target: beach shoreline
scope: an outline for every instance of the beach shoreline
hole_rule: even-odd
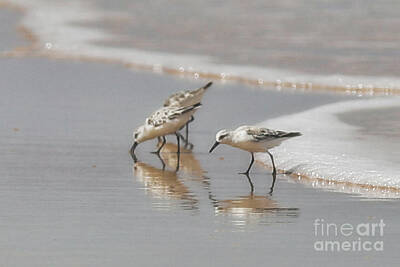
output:
[[[104,266],[115,262],[123,265],[133,261],[154,266],[169,264],[176,265],[192,262],[194,257],[186,258],[181,255],[195,255],[196,266],[221,265],[232,261],[239,262],[250,255],[255,265],[260,259],[282,264],[282,249],[294,256],[285,258],[284,263],[289,265],[302,259],[306,263],[321,263],[334,256],[315,253],[313,249],[313,233],[309,229],[316,217],[339,221],[363,222],[372,214],[390,225],[384,238],[387,251],[367,261],[364,253],[339,257],[342,263],[355,259],[364,263],[383,262],[393,256],[394,242],[399,231],[396,217],[393,212],[397,202],[364,201],[356,195],[339,193],[311,188],[293,182],[292,178],[279,174],[273,195],[266,197],[272,180],[269,170],[257,164],[250,175],[256,189],[252,195],[246,178],[236,174],[247,166],[249,159],[248,154],[222,147],[210,156],[207,151],[212,143],[216,129],[222,126],[231,127],[246,120],[246,114],[230,115],[245,96],[252,104],[245,109],[252,114],[254,123],[266,118],[260,103],[268,100],[275,113],[269,115],[273,118],[283,111],[276,108],[286,103],[295,113],[332,98],[339,100],[340,96],[310,94],[276,93],[272,91],[249,91],[241,86],[215,84],[205,97],[203,109],[199,110],[191,129],[192,142],[195,146],[193,152],[183,154],[181,172],[162,174],[160,161],[148,151],[154,150],[155,142],[148,142],[138,147],[137,155],[141,163],[141,174],[147,167],[148,172],[144,176],[137,172],[132,175],[133,164],[128,152],[132,141],[131,132],[170,92],[170,88],[199,87],[203,82],[192,83],[166,76],[133,72],[116,65],[61,61],[37,58],[2,59],[2,68],[9,84],[2,84],[1,113],[6,115],[1,125],[3,153],[0,157],[0,166],[2,195],[0,209],[7,220],[2,222],[3,252],[9,266],[21,266],[28,262],[43,266],[67,266],[79,264],[90,266]],[[201,253],[196,252],[207,246],[220,256],[215,262]],[[228,94],[231,105],[225,107],[225,112],[219,112],[219,99]],[[163,151],[162,155],[173,168],[175,153]],[[186,247],[187,233],[195,244]],[[232,255],[235,244],[240,244],[241,250]],[[159,261],[149,259],[148,254],[158,255]],[[354,207],[361,212],[349,216]],[[292,239],[292,244],[280,240]],[[194,226],[198,235],[191,232]],[[272,253],[265,255],[265,248]],[[154,87],[154,92],[145,89]],[[171,142],[175,138],[166,137]]]
[[[397,201],[386,201],[364,198],[353,194],[310,188],[315,182],[302,186],[286,175],[279,174],[273,195],[266,194],[273,179],[268,170],[257,164],[250,175],[256,190],[251,193],[246,177],[235,174],[248,166],[249,154],[221,147],[210,156],[207,152],[218,129],[233,127],[245,123],[253,124],[285,115],[294,114],[319,106],[350,99],[339,94],[290,92],[286,91],[260,90],[233,83],[215,83],[206,95],[203,104],[191,126],[191,136],[195,149],[182,155],[182,170],[176,173],[171,170],[176,162],[175,146],[171,143],[161,155],[167,163],[167,173],[162,172],[160,161],[149,152],[154,149],[155,141],[148,142],[138,147],[137,152],[140,164],[134,165],[128,153],[132,140],[132,131],[177,88],[195,88],[204,84],[208,80],[191,79],[131,70],[120,64],[103,64],[60,57],[53,58],[28,52],[23,57],[5,56],[0,59],[0,67],[4,76],[0,83],[0,112],[3,116],[0,125],[0,143],[3,152],[0,156],[0,208],[2,216],[0,231],[0,263],[9,266],[107,266],[112,265],[125,266],[133,263],[152,266],[209,266],[270,264],[289,266],[301,262],[309,266],[365,265],[389,264],[398,258],[396,246],[400,231],[400,220],[396,215]],[[353,223],[374,222],[382,218],[388,226],[384,237],[385,251],[380,253],[359,252],[352,254],[317,253],[313,247],[315,240],[313,225],[315,218],[324,218],[328,221]],[[221,111],[221,98],[226,103]],[[167,137],[170,142],[175,138]]]
[[[108,40],[114,38],[102,29],[94,29],[77,26],[82,6],[74,2],[65,12],[66,17],[55,19],[52,23],[48,22],[41,24],[44,17],[41,12],[49,12],[54,8],[58,8],[57,4],[53,5],[46,5],[47,11],[40,9],[40,3],[36,4],[22,0],[15,3],[3,2],[7,5],[18,7],[20,11],[24,13],[24,18],[20,30],[33,45],[7,53],[6,56],[14,57],[25,56],[29,54],[61,59],[95,61],[120,64],[130,69],[142,71],[149,71],[193,79],[207,79],[218,80],[222,82],[232,82],[267,90],[307,92],[333,92],[351,96],[398,95],[400,91],[397,87],[400,82],[394,77],[371,77],[362,76],[348,77],[335,74],[324,76],[315,76],[298,73],[286,73],[277,69],[267,69],[268,71],[252,66],[241,66],[225,64],[214,64],[210,58],[188,54],[183,55],[161,52],[149,52],[132,48],[128,49],[120,49],[92,44],[99,40]],[[85,11],[86,20],[94,20],[101,19],[104,14],[97,12],[93,5]],[[57,25],[76,39],[69,40],[63,35],[54,35],[51,24]],[[197,66],[193,67],[193,62],[197,62]]]
[[[2,52],[2,57],[7,58],[17,58],[21,57],[30,58],[48,58],[54,60],[92,62],[102,64],[107,64],[118,65],[133,71],[139,71],[154,72],[158,75],[169,75],[176,76],[181,79],[195,80],[209,78],[215,79],[223,84],[234,81],[258,89],[275,90],[279,87],[278,91],[291,92],[315,93],[320,91],[319,89],[315,90],[311,87],[307,89],[305,84],[301,90],[291,84],[261,83],[258,81],[252,81],[236,77],[221,77],[217,75],[186,71],[182,72],[179,70],[159,66],[155,69],[154,66],[140,64],[128,63],[115,59],[68,54],[60,51],[52,51],[52,49],[42,49],[39,37],[26,27],[28,25],[21,25],[14,19],[15,28],[18,32],[12,39],[20,41],[18,43],[14,40],[14,49],[9,49]],[[391,192],[390,197],[397,197],[398,193],[398,188],[389,186],[380,186],[362,183],[356,183],[349,181],[339,181],[328,179],[321,177],[310,177],[303,173],[297,173],[294,176],[295,179],[304,178],[304,181],[310,181],[311,185],[317,182],[322,185],[325,181],[331,183],[338,183],[341,185],[347,185],[352,188],[358,188],[358,190],[352,190],[351,193],[360,192]],[[29,11],[25,8],[8,2],[1,2],[2,6],[8,9],[19,13],[20,16],[19,21]],[[347,91],[345,95],[353,96],[347,98],[347,100],[354,99],[354,94],[361,97],[365,92],[366,88],[359,88],[356,90]],[[342,89],[338,90],[331,90],[326,88],[321,91],[329,94],[334,93],[343,92]],[[268,161],[264,159],[261,161],[263,165]],[[386,89],[385,95],[389,94]],[[367,95],[371,96],[370,91]],[[388,194],[382,194],[383,197]],[[24,39],[17,39],[22,37]]]

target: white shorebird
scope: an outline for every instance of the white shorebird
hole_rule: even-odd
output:
[[[173,94],[166,99],[164,103],[164,107],[185,107],[201,103],[203,96],[206,91],[212,84],[211,80],[210,82],[209,82],[205,85],[204,86],[194,90],[188,90],[180,91],[176,93]],[[194,119],[193,115],[188,122],[186,124],[186,144],[188,141],[189,129],[188,124],[194,120]]]
[[[177,138],[177,152],[179,156],[180,151],[179,136],[178,132],[190,119],[193,114],[201,105],[200,103],[185,107],[162,107],[156,111],[146,119],[145,124],[139,127],[133,134],[134,142],[133,146],[131,147],[130,154],[136,162],[136,158],[134,152],[138,144],[157,137],[162,137],[163,141],[159,148],[155,153],[159,154],[166,141],[165,137],[166,135],[175,134]]]
[[[240,174],[248,174],[251,167],[254,162],[254,152],[267,152],[271,159],[273,167],[273,174],[276,175],[276,170],[274,160],[272,154],[268,150],[281,144],[281,142],[289,138],[299,136],[302,134],[298,132],[292,132],[276,131],[265,128],[262,128],[254,126],[241,126],[234,130],[235,131],[223,130],[219,131],[216,135],[216,141],[212,147],[209,152],[210,153],[220,144],[225,144],[242,149],[251,153],[252,158],[249,166],[246,172]]]

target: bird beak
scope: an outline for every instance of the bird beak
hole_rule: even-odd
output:
[[[217,141],[216,141],[209,151],[210,154],[220,143]]]
[[[139,143],[135,142],[134,143],[131,148],[130,151],[131,156],[134,158],[136,158],[134,152],[138,144]]]

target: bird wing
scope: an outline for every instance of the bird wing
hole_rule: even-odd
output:
[[[212,82],[208,82],[207,84],[199,88],[195,89],[191,91],[185,91],[188,92],[188,97],[194,97],[200,94],[203,94],[207,88],[208,88],[213,84]]]
[[[201,103],[197,103],[197,104],[185,107],[175,108],[171,109],[171,111],[168,117],[169,121],[170,120],[177,118],[182,115],[193,110],[194,110],[198,109],[201,105]]]
[[[283,131],[277,131],[266,128],[250,127],[249,126],[246,130],[247,135],[251,136],[253,141],[257,142],[262,141],[270,140],[280,138],[287,137],[288,133]]]
[[[167,121],[168,109],[166,108],[162,108],[158,110],[157,110],[146,119],[146,124],[152,126],[156,127],[161,125],[165,123]]]
[[[190,99],[194,98],[198,95],[203,93],[206,89],[212,85],[211,81],[204,86],[197,89],[180,91],[171,95],[164,103],[164,107],[169,106],[180,106],[186,102]]]
[[[156,127],[160,126],[171,120],[175,119],[188,112],[196,109],[200,107],[201,105],[199,102],[198,104],[186,107],[163,107],[156,111],[146,119],[146,124]]]
[[[184,91],[180,91],[176,93],[173,94],[166,99],[163,106],[165,107],[170,106],[179,106],[181,101],[182,101],[187,98],[190,93],[190,91],[188,90]]]

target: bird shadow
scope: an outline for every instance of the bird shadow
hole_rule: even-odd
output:
[[[305,164],[300,164],[296,165],[289,169],[284,171],[282,174],[287,175],[291,175],[295,173],[297,169],[303,166],[305,166]]]

